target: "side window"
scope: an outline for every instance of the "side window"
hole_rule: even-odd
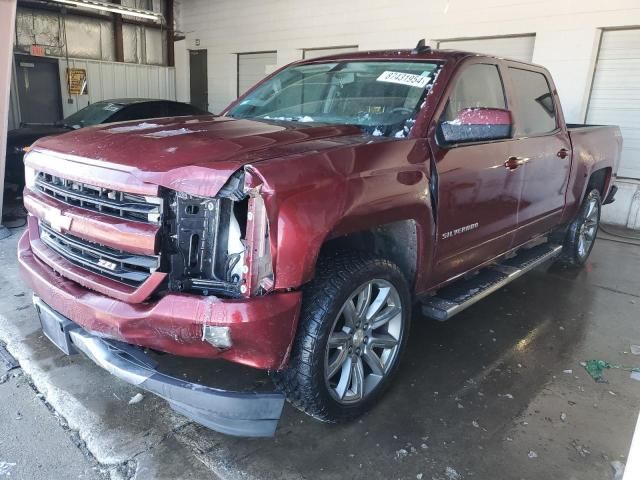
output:
[[[509,68],[514,90],[514,99],[517,109],[517,134],[524,135],[536,135],[548,133],[556,129],[557,125],[555,105],[553,96],[546,78],[542,73],[511,67]]]
[[[506,103],[503,85],[496,65],[486,64],[472,64],[464,69],[462,73],[458,78],[455,86],[449,97],[448,102],[443,115],[440,120],[442,122],[451,122],[455,120],[461,112],[467,109],[478,108],[487,108],[506,109]]]

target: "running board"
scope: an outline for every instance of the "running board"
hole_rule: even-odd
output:
[[[440,321],[445,321],[518,278],[524,274],[549,260],[558,256],[562,250],[562,246],[551,244],[544,244],[518,252],[516,256],[481,270],[471,278],[460,280],[439,290],[436,295],[427,299],[422,302],[422,311],[424,315]]]

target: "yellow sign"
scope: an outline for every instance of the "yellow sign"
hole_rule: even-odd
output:
[[[71,95],[84,95],[88,94],[87,81],[87,75],[85,69],[73,68],[67,68],[67,78],[69,93]]]

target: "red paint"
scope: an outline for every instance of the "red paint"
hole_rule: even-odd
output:
[[[135,288],[94,273],[73,264],[46,246],[40,237],[37,219],[31,214],[28,218],[28,231],[32,250],[41,261],[60,274],[86,288],[119,300],[131,303],[138,303],[147,299],[160,285],[164,280],[167,274],[160,272],[155,272],[139,287]]]
[[[221,358],[263,369],[280,369],[288,358],[289,340],[295,330],[301,296],[300,292],[280,293],[238,301],[182,294],[168,294],[153,302],[131,303],[93,292],[66,278],[58,275],[36,255],[28,231],[23,234],[18,246],[18,256],[23,278],[43,301],[62,314],[92,332],[136,345],[144,346],[177,355],[208,358]],[[230,326],[234,347],[229,350],[219,350],[202,340],[202,328],[204,324],[211,325]]]
[[[75,180],[127,192],[156,196],[161,187],[202,196],[214,196],[236,170],[245,168],[247,186],[259,189],[267,207],[275,282],[274,291],[266,296],[232,300],[164,292],[150,281],[160,279],[158,271],[141,288],[126,290],[57,258],[38,240],[34,220],[30,221],[30,235],[21,239],[19,253],[23,271],[33,290],[55,309],[96,333],[180,355],[222,358],[262,368],[282,368],[295,331],[301,299],[300,286],[312,279],[319,250],[328,239],[402,220],[414,220],[417,230],[416,296],[423,295],[555,228],[575,215],[592,171],[609,168],[605,196],[615,176],[621,145],[617,127],[567,131],[555,87],[545,68],[525,66],[546,76],[552,89],[559,129],[546,135],[446,146],[436,140],[437,124],[455,80],[472,63],[494,63],[504,80],[508,109],[470,109],[459,117],[466,124],[513,124],[517,133],[519,114],[512,97],[518,86],[510,82],[509,65],[524,67],[522,63],[461,52],[430,52],[413,55],[407,51],[359,52],[332,57],[338,60],[426,60],[443,65],[406,139],[365,136],[356,127],[274,123],[217,117],[172,118],[94,127],[38,141],[25,161],[28,166]],[[57,204],[25,191],[25,202],[32,216],[44,218],[49,210],[61,210],[73,218],[69,231],[75,235],[119,249],[144,253],[156,252],[159,234],[157,228]],[[231,326],[234,347],[222,353],[200,339],[204,323]],[[431,201],[430,180],[438,176],[437,213]],[[504,168],[511,157],[528,159],[521,165]],[[459,228],[478,224],[461,235],[448,235]],[[562,158],[556,154],[564,148],[568,153]]]
[[[81,238],[117,249],[122,249],[132,253],[144,255],[153,255],[157,253],[157,248],[156,244],[159,227],[153,225],[129,221],[65,204],[40,193],[24,189],[24,205],[28,212],[33,216],[38,218],[47,219],[54,215],[64,215],[72,219],[69,228],[62,228],[62,233],[68,233]]]

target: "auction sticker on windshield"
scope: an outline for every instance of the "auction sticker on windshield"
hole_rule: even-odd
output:
[[[425,88],[431,80],[431,76],[427,76],[391,71],[384,71],[377,79],[377,81],[399,84],[421,88]]]

